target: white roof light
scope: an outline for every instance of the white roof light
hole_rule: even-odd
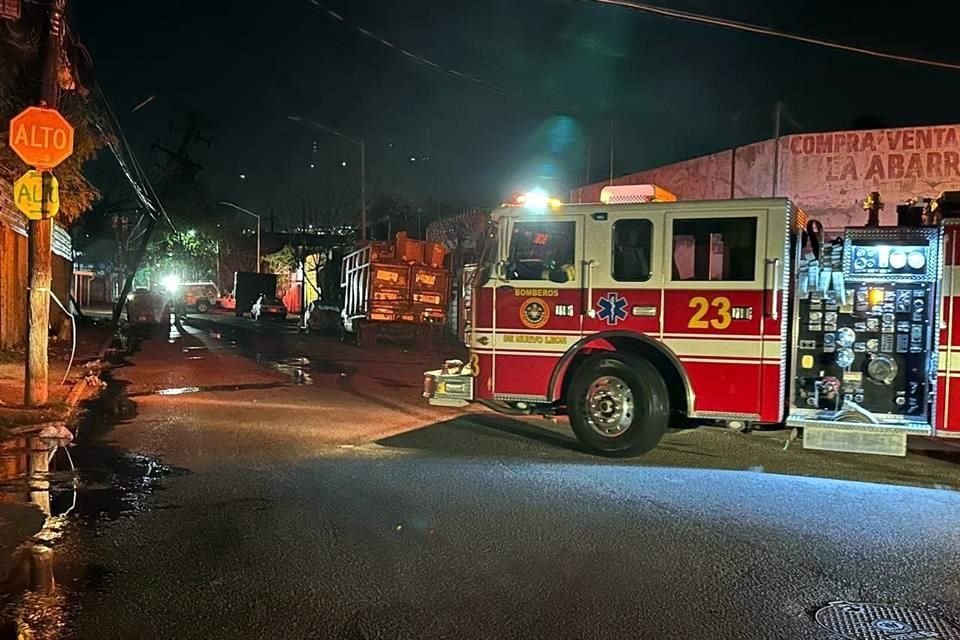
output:
[[[673,202],[677,200],[676,196],[667,190],[651,184],[644,185],[631,185],[609,186],[603,188],[600,195],[600,201],[604,204],[639,203],[656,202]]]

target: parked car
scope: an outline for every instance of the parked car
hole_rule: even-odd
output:
[[[234,294],[230,292],[219,297],[216,302],[217,306],[225,310],[235,310],[236,306],[236,300]]]
[[[254,320],[259,320],[262,318],[272,317],[281,321],[286,319],[287,313],[287,309],[283,302],[274,296],[270,296],[262,293],[252,307],[251,314]]]
[[[132,325],[160,325],[169,324],[169,316],[171,311],[172,301],[169,295],[145,288],[137,288],[127,296],[126,309],[128,323]]]
[[[182,283],[180,286],[181,296],[183,303],[188,310],[193,310],[199,313],[206,313],[211,307],[215,306],[217,299],[221,296],[217,284],[209,282],[202,282]]]

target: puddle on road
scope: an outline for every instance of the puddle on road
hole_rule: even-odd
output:
[[[318,361],[305,357],[285,357],[277,358],[261,353],[254,353],[255,362],[266,364],[277,371],[288,376],[295,385],[310,385],[314,383],[314,376],[321,375],[346,376],[352,373],[351,369],[335,361],[323,360]]]
[[[285,375],[296,385],[311,385],[315,383],[315,376],[328,375],[341,377],[353,374],[353,369],[339,362],[328,360],[316,360],[303,356],[293,356],[262,350],[262,346],[272,346],[257,335],[251,336],[248,344],[239,344],[238,339],[238,333],[234,330],[227,328],[208,329],[208,335],[228,346],[236,349],[240,354],[251,358],[259,364],[264,364]]]
[[[192,387],[169,388],[157,390],[155,393],[162,396],[173,396],[191,393],[197,393],[201,391],[201,388],[196,386],[190,386]]]
[[[312,385],[314,381],[311,375],[311,363],[309,359],[304,357],[295,357],[272,361],[269,361],[269,365],[279,372],[290,377],[291,381],[297,385]],[[262,362],[258,353],[257,361]]]
[[[79,445],[70,448],[71,460],[62,449],[57,450],[50,464],[50,472],[30,477],[29,448],[26,439],[13,440],[0,444],[0,502],[37,505],[47,516],[43,530],[30,542],[19,549],[6,576],[0,575],[0,640],[15,638],[55,639],[74,637],[81,593],[107,590],[110,580],[109,570],[84,558],[82,543],[83,537],[98,536],[105,532],[113,521],[156,508],[154,496],[162,479],[187,472],[163,464],[154,458],[122,451],[102,444],[102,438],[117,420],[134,417],[136,408],[122,393],[122,385],[112,381],[101,399],[87,412],[79,427]]]

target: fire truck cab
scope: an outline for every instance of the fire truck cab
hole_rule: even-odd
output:
[[[441,369],[425,373],[425,394],[432,404],[449,406],[477,402],[499,410],[568,415],[577,438],[593,452],[614,455],[642,452],[655,446],[669,425],[697,421],[721,422],[737,428],[783,424],[804,429],[804,447],[904,455],[907,435],[960,435],[960,415],[955,426],[945,421],[950,369],[937,369],[940,332],[944,226],[849,228],[827,243],[793,203],[783,198],[681,202],[653,185],[606,188],[601,203],[502,207],[493,213],[489,242],[472,284],[468,362],[447,361]]]

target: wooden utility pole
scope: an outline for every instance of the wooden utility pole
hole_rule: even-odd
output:
[[[52,281],[52,256],[51,252],[53,221],[49,215],[50,171],[43,171],[41,219],[29,221],[29,240],[28,257],[29,287],[26,335],[28,349],[25,368],[25,406],[36,406],[46,404],[49,398],[48,379],[48,345],[50,292]],[[63,21],[66,8],[66,0],[50,0],[45,22],[45,37],[42,41],[40,103],[51,108],[57,108],[59,99],[59,76],[63,39]]]

